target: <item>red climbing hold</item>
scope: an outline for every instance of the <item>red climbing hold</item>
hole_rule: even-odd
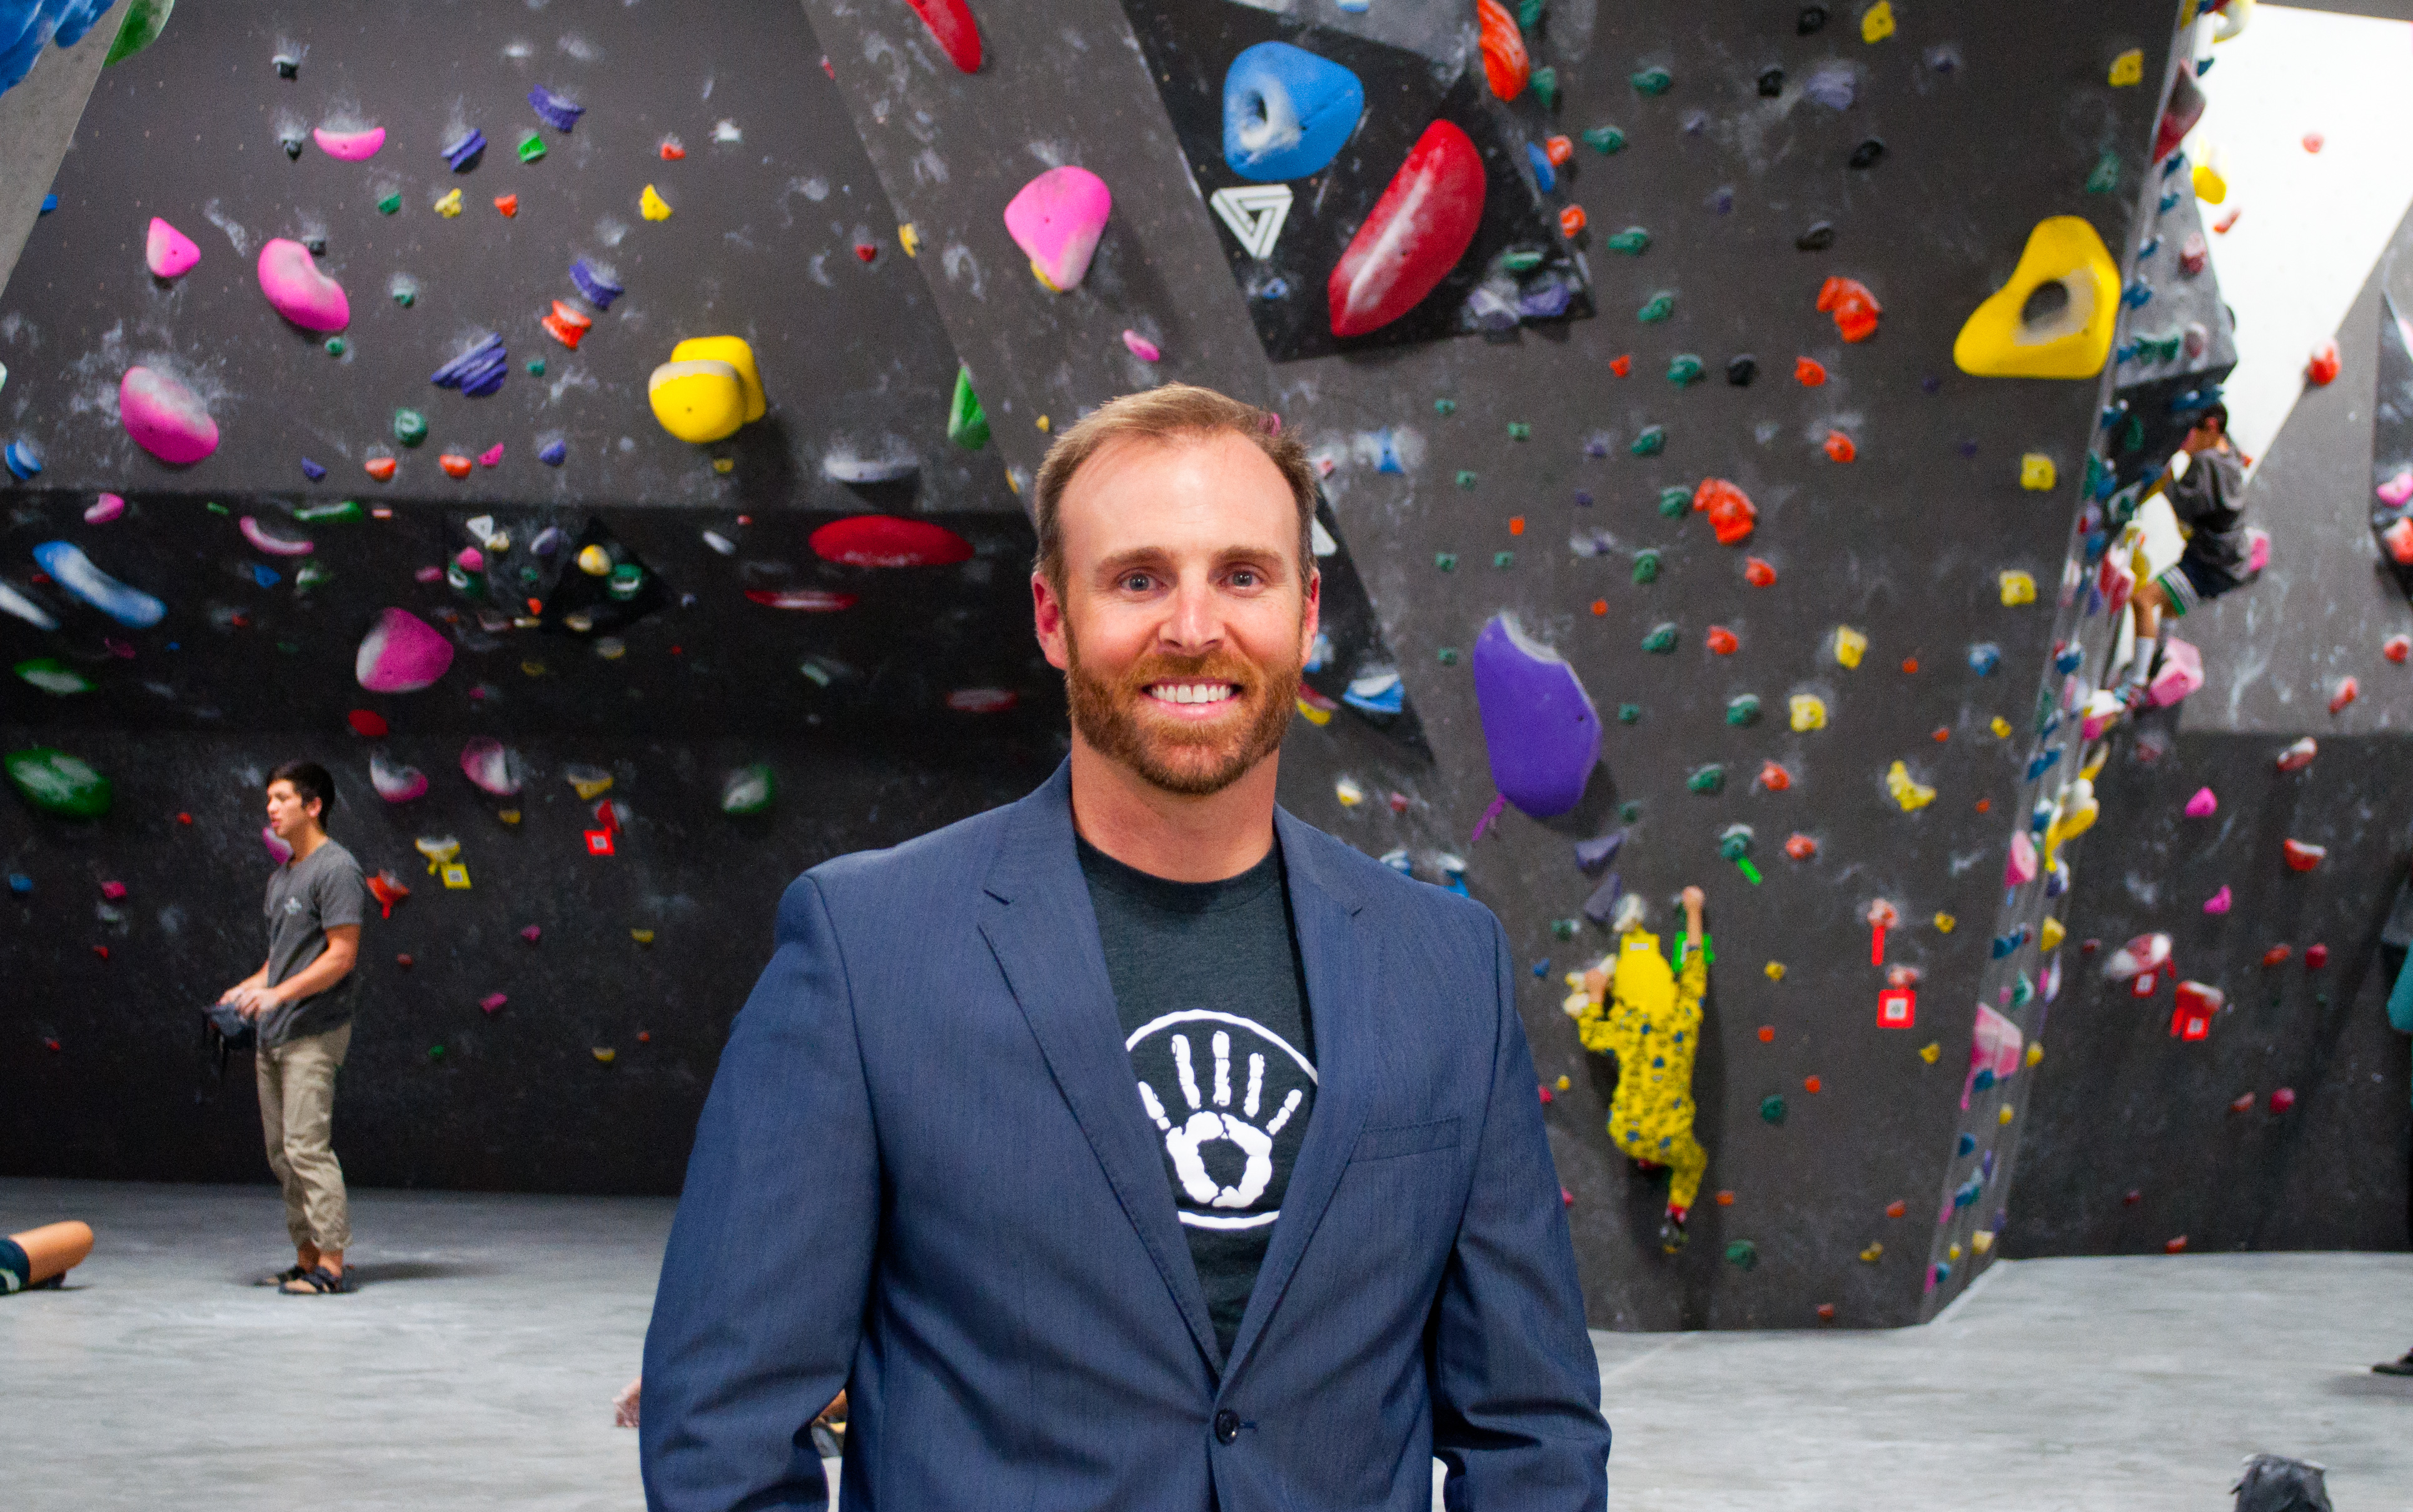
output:
[[[907,0],[948,57],[960,71],[969,74],[978,71],[983,62],[983,48],[978,29],[965,0]]]
[[[348,712],[347,719],[351,729],[359,735],[372,739],[384,737],[389,732],[388,721],[376,712],[363,709],[355,709]]]
[[[1905,1200],[1898,1199],[1887,1205],[1885,1211],[1887,1217],[1898,1219],[1906,1215],[1907,1204]]]
[[[1407,313],[1433,290],[1465,252],[1480,222],[1486,194],[1486,172],[1477,149],[1463,129],[1449,122],[1437,120],[1428,126],[1340,257],[1326,282],[1332,333],[1339,337],[1370,333]]]
[[[1624,354],[1612,359],[1609,364],[1611,371],[1617,376],[1621,378],[1630,375],[1632,361],[1630,354]]]
[[[1718,544],[1732,546],[1739,543],[1751,536],[1755,526],[1756,509],[1739,486],[1725,479],[1708,478],[1696,486],[1693,500],[1693,510],[1708,513]]]
[[[575,307],[556,299],[552,305],[551,313],[540,319],[541,327],[568,348],[574,350],[593,324],[592,319]]]
[[[2273,969],[2285,963],[2292,955],[2292,949],[2289,945],[2284,943],[2274,945],[2266,951],[2261,958],[2261,964],[2264,969]]]
[[[2313,386],[2326,386],[2339,376],[2341,364],[2338,348],[2334,339],[2325,339],[2314,348],[2305,370],[2306,381]]]
[[[1747,583],[1757,587],[1771,586],[1777,580],[1777,573],[1773,567],[1762,558],[1751,557],[1746,560],[1744,573]]]
[[[2413,654],[2413,637],[2401,633],[2391,637],[2382,645],[2382,656],[2391,663],[2404,664]]]
[[[2317,868],[2326,855],[2326,848],[2288,838],[2284,841],[2283,850],[2287,865],[2290,869],[2300,872],[2309,872]]]
[[[1823,385],[1827,378],[1827,371],[1823,364],[1813,359],[1805,356],[1797,358],[1795,377],[1802,386],[1814,387]]]
[[[1544,148],[1546,158],[1554,166],[1564,166],[1572,159],[1574,151],[1572,140],[1564,135],[1551,135],[1545,140]]]
[[[2166,1241],[2165,1248],[2166,1253],[2175,1254],[2184,1251],[2187,1244],[2187,1238],[2183,1235],[2171,1238]]]
[[[1572,239],[1582,231],[1587,224],[1587,214],[1580,205],[1568,205],[1560,211],[1558,220],[1562,234],[1565,237]]]
[[[101,959],[106,960],[110,958],[110,948],[105,945],[94,945],[91,950]]]
[[[1480,47],[1487,81],[1495,96],[1504,101],[1514,100],[1526,87],[1531,72],[1530,58],[1515,16],[1498,0],[1476,0]]]
[[[1788,838],[1784,844],[1784,851],[1789,857],[1797,861],[1807,861],[1815,857],[1818,848],[1817,842],[1806,834],[1795,833]]]
[[[875,260],[879,251],[876,245],[866,242],[857,242],[852,249],[860,261],[868,264]]]
[[[445,453],[439,457],[439,466],[447,475],[457,480],[468,477],[474,465],[469,457],[456,453]]]
[[[808,546],[823,559],[861,567],[891,568],[953,565],[968,560],[975,554],[970,542],[956,533],[932,522],[870,513],[844,518],[819,527],[808,536]]]
[[[2231,1114],[2243,1114],[2252,1111],[2256,1103],[2256,1096],[2249,1091],[2232,1100],[2228,1105]]]
[[[1771,1026],[1762,1026],[1758,1031],[1759,1040],[1765,1044],[1773,1043],[1776,1037],[1776,1030]]]
[[[397,467],[396,459],[390,457],[373,457],[364,462],[364,469],[374,480],[382,482],[391,480],[394,476]]]
[[[2354,676],[2348,675],[2340,680],[2336,686],[2329,702],[2329,711],[2333,715],[2338,714],[2359,696],[2359,682]]]
[[[2304,956],[2305,968],[2309,971],[2321,970],[2326,966],[2330,954],[2329,947],[2324,943],[2316,943],[2307,947]]]
[[[2398,520],[2381,534],[2381,540],[2392,559],[2400,566],[2413,566],[2413,515]]]
[[[1851,437],[1842,432],[1829,430],[1822,444],[1823,450],[1829,458],[1838,463],[1850,463],[1856,459],[1857,448]]]
[[[1846,343],[1865,342],[1877,333],[1882,308],[1871,291],[1858,280],[1831,275],[1821,285],[1816,303],[1816,309],[1832,315],[1840,334]]]
[[[1769,792],[1781,792],[1789,790],[1792,780],[1788,770],[1775,761],[1765,761],[1757,779],[1758,785]]]
[[[798,588],[794,589],[745,589],[745,597],[750,601],[766,607],[795,612],[822,613],[840,612],[852,607],[858,600],[855,595],[819,589]]]
[[[660,143],[659,151],[661,159],[667,161],[683,160],[687,155],[684,145],[674,137],[665,137]]]
[[[493,203],[498,213],[507,218],[514,218],[518,208],[518,198],[515,193],[496,197]]]
[[[1711,626],[1706,637],[1708,646],[1713,653],[1724,656],[1734,654],[1739,648],[1739,638],[1729,630],[1721,626]]]
[[[2270,1112],[2273,1114],[2285,1114],[2293,1108],[2297,1100],[2294,1090],[2290,1088],[2282,1087],[2273,1090],[2269,1097],[2268,1104]]]

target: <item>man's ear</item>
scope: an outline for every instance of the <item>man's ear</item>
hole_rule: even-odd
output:
[[[1061,671],[1069,666],[1069,648],[1063,601],[1043,572],[1034,571],[1030,580],[1033,600],[1035,635],[1049,664]]]

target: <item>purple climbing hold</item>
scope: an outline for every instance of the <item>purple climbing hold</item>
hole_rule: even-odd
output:
[[[481,131],[473,127],[465,135],[440,150],[454,172],[466,172],[476,165],[487,144]]]
[[[545,122],[563,133],[570,132],[585,109],[540,85],[531,89],[527,96],[529,104]]]
[[[508,371],[509,358],[501,335],[491,333],[481,341],[436,371],[430,378],[434,385],[456,389],[467,397],[488,396],[499,389]]]
[[[1544,820],[1573,808],[1581,798],[1599,753],[1602,733],[1598,713],[1572,668],[1558,652],[1529,638],[1510,615],[1495,615],[1479,636],[1473,652],[1472,666],[1493,781],[1502,795],[1532,817]]]
[[[1576,859],[1579,868],[1588,874],[1596,874],[1616,855],[1624,838],[1623,831],[1616,830],[1590,839],[1576,841],[1575,846]]]
[[[301,459],[301,469],[309,481],[316,482],[323,480],[327,474],[327,468],[309,458],[304,457]]]
[[[556,438],[541,446],[537,454],[540,461],[548,466],[562,467],[567,455],[566,441]]]
[[[582,257],[574,261],[570,271],[570,276],[583,296],[600,309],[608,309],[613,302],[626,291],[624,287],[596,268]]]
[[[1621,879],[1613,869],[1580,907],[1584,915],[1596,925],[1606,926],[1614,918],[1622,891]]]

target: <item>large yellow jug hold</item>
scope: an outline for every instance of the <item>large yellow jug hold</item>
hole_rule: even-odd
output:
[[[654,413],[665,429],[685,441],[706,443],[722,439],[766,412],[766,403],[753,353],[748,342],[733,335],[683,340],[674,349],[671,361],[655,368],[648,381],[648,395]]]
[[[2089,222],[2075,215],[2049,216],[2035,227],[2008,283],[1978,306],[1960,331],[1953,351],[1956,365],[1974,376],[2080,378],[2097,376],[2109,359],[2120,308],[2119,274],[2102,240]]]

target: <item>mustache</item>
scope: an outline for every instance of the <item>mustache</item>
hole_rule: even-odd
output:
[[[1230,683],[1241,693],[1251,692],[1262,683],[1255,665],[1227,651],[1197,656],[1185,656],[1153,651],[1141,659],[1118,680],[1121,690],[1135,693],[1157,682],[1216,681]]]

